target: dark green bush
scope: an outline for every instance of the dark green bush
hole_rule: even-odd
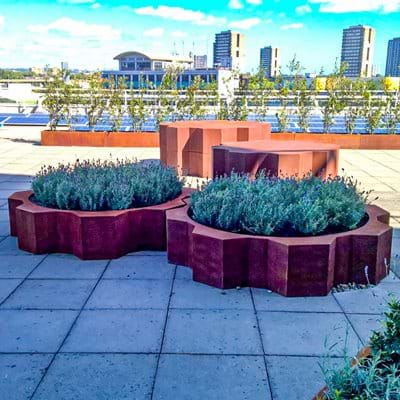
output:
[[[183,183],[178,177],[175,169],[163,166],[155,162],[147,163],[126,160],[122,161],[81,161],[77,160],[74,164],[60,164],[56,167],[47,166],[43,167],[33,180],[32,187],[34,194],[34,201],[43,206],[60,209],[93,211],[108,210],[117,210],[155,205],[174,199],[181,193]]]
[[[354,358],[347,358],[344,367],[337,369],[328,367],[324,365],[322,367],[327,386],[327,391],[321,400],[400,400],[400,301],[392,299],[389,305],[389,309],[385,314],[385,319],[383,323],[383,331],[374,333],[370,342],[371,352],[369,356],[355,362]]]
[[[255,180],[251,180],[246,176],[234,174],[229,177],[219,177],[205,185],[202,190],[193,194],[191,202],[191,211],[193,219],[199,223],[227,231],[261,235],[282,235],[287,236],[310,235],[316,235],[324,233],[344,231],[356,228],[365,216],[365,206],[368,193],[358,191],[357,184],[349,178],[339,177],[325,180],[309,175],[300,180],[296,177],[281,178],[271,177],[261,173]]]

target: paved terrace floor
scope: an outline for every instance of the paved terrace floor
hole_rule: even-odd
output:
[[[43,164],[87,158],[106,158],[111,153],[117,157],[159,158],[157,149],[114,149],[41,147],[37,145],[38,130],[15,128],[0,130],[0,399],[85,399],[153,399],[306,400],[311,398],[323,384],[319,364],[328,347],[333,344],[334,364],[340,364],[345,345],[349,354],[353,354],[368,340],[371,330],[377,329],[387,298],[393,293],[400,296],[400,281],[395,274],[400,274],[400,230],[394,230],[392,273],[383,283],[374,288],[341,293],[319,298],[285,298],[265,290],[244,288],[224,291],[193,282],[189,268],[167,264],[165,253],[151,252],[135,253],[116,260],[82,261],[72,256],[57,254],[34,256],[18,250],[15,239],[9,236],[7,198],[13,191],[29,188],[30,178]],[[392,225],[400,227],[400,151],[341,151],[341,164],[346,173],[360,180],[367,190],[374,189],[377,202],[392,212]]]

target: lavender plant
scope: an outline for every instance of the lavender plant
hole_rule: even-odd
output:
[[[346,361],[344,366],[338,369],[330,367],[326,360],[321,366],[327,386],[325,394],[321,396],[319,400],[396,400],[400,399],[400,301],[393,298],[389,303],[389,307],[385,315],[382,331],[373,333],[370,344],[371,352],[367,357],[357,360],[353,358],[345,357]]]
[[[294,177],[287,177],[277,178],[261,173],[255,180],[251,180],[248,176],[235,174],[217,178],[205,185],[201,191],[192,194],[191,211],[194,220],[203,224],[227,231],[261,235],[281,235],[285,236],[314,235],[330,232],[346,231],[357,227],[365,215],[365,206],[369,193],[360,191],[358,187],[358,183],[347,177],[337,177],[326,180],[310,175],[302,178]]]
[[[149,206],[162,203],[175,198],[181,193],[183,182],[177,175],[175,169],[163,166],[157,163],[146,163],[128,160],[106,161],[95,160],[91,161],[77,161],[73,164],[60,164],[56,167],[48,166],[43,167],[33,180],[32,187],[34,194],[34,200],[39,204],[46,207],[71,210],[97,211],[104,210],[118,210],[130,208]]]

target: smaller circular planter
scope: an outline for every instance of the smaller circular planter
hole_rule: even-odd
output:
[[[120,257],[130,252],[141,250],[166,250],[166,211],[185,206],[184,199],[190,195],[191,189],[183,189],[181,195],[171,201],[157,205],[147,207],[114,211],[82,211],[62,210],[43,207],[31,202],[32,191],[16,192],[8,198],[11,235],[18,237],[18,245],[20,249],[36,254],[60,252],[61,253],[70,253],[82,259],[111,259]]]
[[[167,212],[167,249],[169,262],[192,267],[194,280],[219,288],[251,287],[266,288],[285,296],[326,296],[335,285],[352,282],[360,284],[378,284],[389,272],[392,236],[392,229],[389,225],[389,213],[374,205],[367,205],[368,222],[359,228],[348,232],[310,237],[282,237],[246,235],[221,231],[195,222],[188,216],[189,205]]]

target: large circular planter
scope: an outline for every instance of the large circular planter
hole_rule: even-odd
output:
[[[189,206],[167,211],[167,249],[169,262],[192,267],[194,280],[219,288],[251,287],[266,288],[285,296],[318,296],[327,295],[334,285],[352,282],[363,284],[369,283],[378,284],[389,272],[392,236],[392,229],[389,225],[389,213],[374,205],[367,205],[368,222],[360,228],[348,232],[310,237],[289,237],[255,236],[226,232],[202,225],[191,219],[188,214]]]
[[[400,149],[400,134],[395,135],[393,134],[348,134],[326,133],[272,133],[271,138],[274,140],[280,140],[309,141],[339,145],[341,149],[374,150],[381,150]]]
[[[120,257],[130,252],[141,250],[166,250],[166,211],[185,205],[184,199],[190,195],[191,189],[184,189],[181,194],[175,199],[165,203],[148,207],[114,211],[81,211],[61,210],[43,207],[31,202],[32,191],[17,192],[8,198],[11,235],[18,237],[18,245],[20,249],[36,254],[51,253],[56,252],[73,254],[82,259],[110,259]]]
[[[67,131],[50,131],[46,130],[41,132],[41,145],[46,146],[80,146],[103,147],[159,147],[159,132],[107,132]]]

